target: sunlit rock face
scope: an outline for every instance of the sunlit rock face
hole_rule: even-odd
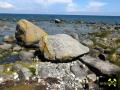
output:
[[[42,29],[28,21],[24,19],[21,19],[21,20],[17,22],[17,24],[15,36],[19,44],[30,45],[31,45],[38,42],[40,39],[41,38],[46,35],[48,34]]]
[[[64,34],[58,34],[54,35],[49,35],[43,38],[43,40],[40,40],[39,45],[41,53],[42,51],[43,53],[45,58],[51,60],[70,60],[74,58],[89,52],[89,48],[83,45],[76,40],[71,37],[71,36]]]

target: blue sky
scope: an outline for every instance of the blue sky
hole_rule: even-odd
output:
[[[120,16],[120,0],[0,0],[0,13],[12,13],[29,14],[70,14],[87,15],[115,15]]]

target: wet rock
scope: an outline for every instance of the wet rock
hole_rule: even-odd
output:
[[[53,20],[56,22],[54,23],[61,23],[61,21],[62,20],[58,19]]]
[[[4,50],[7,50],[12,48],[12,44],[2,43],[4,44],[0,45],[0,48]]]
[[[34,52],[25,51],[21,51],[19,54],[20,59],[23,60],[32,60],[33,57],[34,59]]]
[[[14,36],[12,36],[6,35],[6,37],[5,35],[3,39],[5,39],[3,41],[7,43],[13,43],[15,40]]]
[[[89,56],[83,56],[85,57],[81,57],[81,61],[91,68],[93,70],[95,70],[93,71],[97,74],[102,74],[109,75],[118,74],[116,73],[120,72],[120,68],[117,66],[111,63],[100,60]]]
[[[94,44],[92,40],[88,39],[84,40],[83,39],[82,43],[87,46],[93,46]]]
[[[18,54],[14,53],[16,54],[14,54],[10,52],[6,54],[8,56],[3,55],[5,56],[1,58],[3,59],[0,60],[0,64],[6,64],[13,63],[21,59],[19,58]]]
[[[44,36],[48,34],[44,31],[44,30],[40,28],[28,21],[24,19],[21,19],[17,24],[17,26],[15,36],[17,40],[20,45],[31,45],[37,43],[38,43],[38,41]]]
[[[40,48],[40,51],[43,53],[45,58],[49,60],[64,60],[62,61],[66,60],[70,60],[84,54],[89,52],[89,48],[83,45],[76,40],[71,37],[71,36],[64,34],[59,34],[55,35],[50,35],[46,37],[44,37],[42,41],[41,39],[39,44]]]

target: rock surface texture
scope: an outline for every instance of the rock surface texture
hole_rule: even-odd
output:
[[[46,35],[48,34],[42,29],[28,21],[24,19],[21,19],[17,24],[15,36],[17,40],[19,43],[20,44],[30,45],[35,43],[39,41],[40,39],[41,38]]]
[[[110,75],[112,75],[117,74],[120,70],[120,68],[117,66],[111,63],[103,61],[99,59],[93,58],[89,56],[83,56],[85,57],[81,57],[81,60],[87,65],[97,70],[97,72],[99,72],[103,74]]]
[[[43,53],[45,58],[51,60],[58,60],[56,59],[61,60],[65,60],[72,59],[79,56],[89,52],[89,48],[83,45],[76,40],[71,37],[71,36],[64,34],[59,34],[55,35],[49,35],[45,37],[41,40],[40,39],[39,47],[40,45],[40,49]]]

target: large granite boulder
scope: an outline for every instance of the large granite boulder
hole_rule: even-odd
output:
[[[46,35],[48,34],[44,31],[44,30],[40,28],[28,21],[24,19],[21,19],[17,24],[15,36],[19,44],[24,45],[31,45],[38,42],[40,39],[41,38]]]
[[[51,60],[68,60],[68,59],[70,60],[74,58],[89,52],[89,48],[83,45],[76,40],[71,37],[71,36],[64,34],[58,34],[54,35],[49,35],[42,38],[42,41],[41,39],[39,43],[40,49],[40,50],[44,55],[45,58]]]

